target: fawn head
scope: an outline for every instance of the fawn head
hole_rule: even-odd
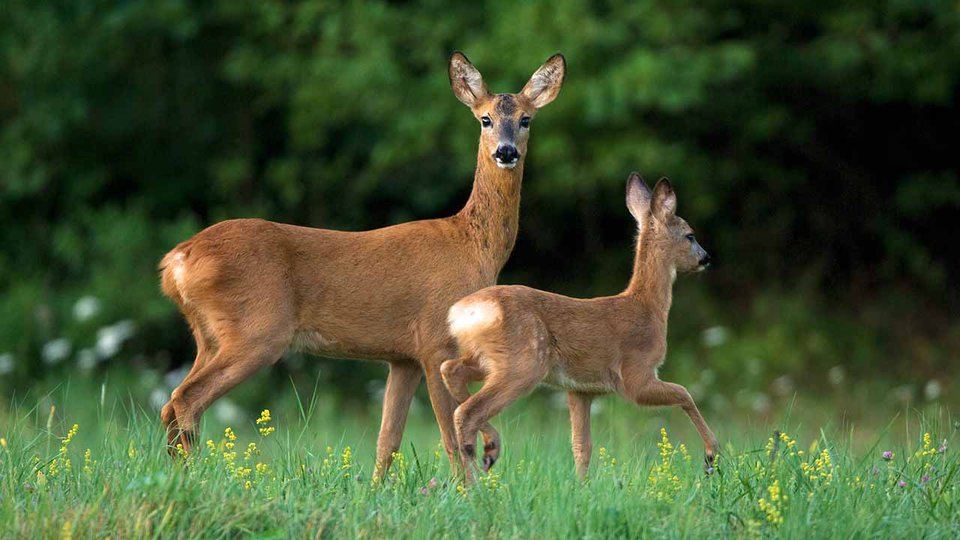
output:
[[[704,270],[710,263],[711,257],[697,241],[690,225],[683,219],[676,215],[677,200],[676,195],[669,181],[665,177],[659,180],[652,191],[647,186],[638,173],[630,173],[627,184],[626,201],[628,209],[637,222],[640,235],[648,239],[642,249],[654,249],[668,260],[677,271],[687,272]]]
[[[480,73],[463,53],[456,52],[450,57],[449,74],[452,88],[457,98],[468,106],[481,124],[481,148],[500,168],[511,169],[517,166],[525,155],[531,121],[538,109],[553,101],[560,91],[565,76],[565,60],[561,54],[556,54],[547,60],[533,75],[521,91],[515,94],[492,94],[488,91]]]

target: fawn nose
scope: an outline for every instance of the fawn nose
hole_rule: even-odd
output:
[[[709,254],[705,253],[702,257],[699,262],[700,268],[704,268],[708,267],[711,263],[711,258]]]
[[[519,159],[520,155],[515,146],[504,144],[498,147],[493,157],[499,164],[510,165],[516,163]]]

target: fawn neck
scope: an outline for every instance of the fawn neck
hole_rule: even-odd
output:
[[[640,236],[637,242],[633,272],[630,282],[624,294],[632,297],[640,301],[644,308],[665,325],[667,320],[672,300],[672,289],[676,274],[675,266],[655,244],[650,237],[649,233],[645,231]]]
[[[513,248],[518,229],[520,196],[523,171],[523,159],[512,169],[502,169],[496,166],[491,158],[481,148],[478,152],[477,163],[472,191],[469,199],[458,215],[465,220],[469,235],[475,241],[482,256],[494,266],[494,272],[498,272],[506,262]]]

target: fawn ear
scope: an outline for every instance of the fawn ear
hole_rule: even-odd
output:
[[[456,97],[467,106],[471,107],[490,96],[479,72],[463,53],[456,51],[450,57],[448,70],[451,86]]]
[[[529,99],[536,108],[540,108],[552,102],[558,95],[564,81],[566,65],[562,54],[558,53],[549,58],[533,75],[521,91],[523,95]]]
[[[664,221],[675,214],[677,205],[677,198],[670,182],[667,178],[661,178],[654,187],[653,193],[652,210],[654,214],[659,220]]]
[[[651,207],[652,193],[638,172],[631,172],[627,180],[626,195],[626,204],[628,209],[641,229],[646,220]]]

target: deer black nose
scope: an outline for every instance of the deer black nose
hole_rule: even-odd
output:
[[[507,164],[515,162],[519,159],[520,155],[515,146],[511,145],[499,145],[494,155],[494,157],[498,162]]]
[[[710,255],[705,253],[699,262],[699,265],[704,268],[710,265],[711,261],[711,259]]]

